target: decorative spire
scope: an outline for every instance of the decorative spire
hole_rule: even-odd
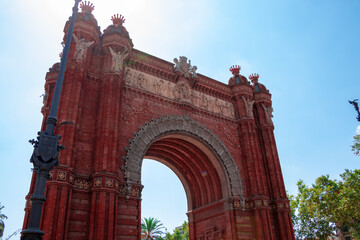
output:
[[[111,19],[113,22],[113,26],[114,24],[117,28],[117,26],[121,26],[125,21],[124,15],[123,17],[121,14],[114,14],[114,17],[113,15]]]
[[[234,65],[229,68],[229,69],[232,73],[232,74],[236,76],[240,74],[239,73],[241,69],[242,68],[238,65]]]
[[[257,83],[258,81],[259,75],[256,73],[252,74],[249,76],[249,80],[250,79],[252,83]]]
[[[91,13],[94,9],[94,7],[92,3],[89,2],[91,1],[85,1],[80,4],[80,8],[82,9],[82,12],[86,12]]]

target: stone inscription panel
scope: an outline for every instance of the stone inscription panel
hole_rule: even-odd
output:
[[[170,99],[189,103],[199,108],[218,114],[222,115],[227,117],[234,118],[234,108],[232,104],[223,100],[201,93],[190,88],[190,86],[185,82],[180,81],[176,84],[151,75],[142,72],[131,68],[125,68],[125,79],[126,85],[130,86],[162,96]]]

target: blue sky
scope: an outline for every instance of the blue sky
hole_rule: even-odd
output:
[[[110,1],[92,0],[95,7],[94,14],[102,30],[111,24],[111,16],[116,13],[124,14],[126,20],[125,25],[137,49],[169,61],[185,54],[198,68],[198,72],[225,83],[232,76],[228,69],[231,65],[238,64],[242,67],[241,74],[248,76],[256,71],[260,76],[259,81],[267,86],[272,94],[274,113],[275,135],[286,188],[291,193],[296,193],[296,183],[300,178],[310,185],[319,175],[328,174],[334,179],[346,168],[351,169],[360,168],[360,159],[350,151],[353,136],[358,126],[354,109],[347,101],[360,97],[360,0],[280,0],[268,1],[264,0],[212,1],[201,0],[193,1],[154,0]],[[32,167],[29,161],[33,148],[26,142],[35,136],[41,125],[42,117],[40,112],[45,74],[51,65],[59,60],[64,24],[70,15],[73,1],[40,0],[36,1],[17,0],[13,1],[2,1],[0,12],[0,28],[2,35],[0,42],[0,143],[0,202],[6,207],[3,211],[8,217],[4,236],[8,236],[22,225],[23,218],[24,198],[28,191]],[[184,221],[187,208],[185,194],[180,182],[171,171],[153,161],[146,161],[143,170],[143,216],[158,217],[170,231]]]

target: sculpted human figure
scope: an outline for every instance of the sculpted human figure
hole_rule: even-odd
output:
[[[116,72],[120,72],[122,70],[123,64],[124,59],[129,55],[129,52],[127,47],[125,45],[125,50],[122,54],[120,51],[117,53],[110,47],[109,47],[111,55],[112,55],[112,70]]]
[[[78,60],[83,60],[85,58],[87,51],[88,47],[90,47],[94,42],[95,41],[87,42],[86,43],[85,39],[80,39],[74,34],[73,33],[73,37],[75,41],[76,45],[75,58]]]
[[[201,107],[206,109],[207,111],[208,109],[208,102],[209,102],[207,98],[204,94],[202,94],[201,99]]]
[[[217,108],[217,112],[221,114],[222,115],[224,115],[224,110],[225,106],[217,99],[215,100],[215,104]]]
[[[146,89],[146,85],[145,76],[143,74],[139,74],[138,78],[137,79],[137,83],[138,87],[142,89]]]
[[[43,98],[43,105],[45,106],[47,101],[48,95],[48,91],[45,91],[45,93],[41,95]]]
[[[181,71],[180,64],[180,63],[177,58],[174,58],[175,67],[174,65],[175,71]]]
[[[248,98],[244,98],[244,96],[242,96],[243,101],[244,101],[247,113],[247,116],[252,117],[253,117],[253,106],[255,102],[255,100],[252,100],[252,101]]]
[[[132,85],[132,73],[130,69],[127,69],[125,73],[125,81],[128,85]]]
[[[272,116],[273,108],[271,107],[266,107],[262,104],[263,109],[264,109],[267,121],[272,124],[273,123],[272,120],[273,114]]]
[[[190,71],[192,75],[190,76],[193,78],[197,78],[198,77],[196,72],[197,68],[197,66],[193,66]]]
[[[171,89],[172,89],[172,86],[170,82],[169,81],[166,85],[165,90],[166,94],[164,95],[170,98],[173,98],[173,94],[171,93],[173,93]]]
[[[163,80],[162,79],[159,81],[155,82],[154,86],[155,90],[155,94],[156,93],[160,95],[165,95],[165,84]]]
[[[201,105],[198,103],[198,101],[199,97],[197,92],[196,91],[192,91],[191,96],[191,100],[192,104],[193,104],[198,107]]]

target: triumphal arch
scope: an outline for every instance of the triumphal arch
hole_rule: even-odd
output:
[[[66,148],[59,157],[59,166],[51,170],[46,189],[46,198],[40,228],[45,232],[44,239],[140,239],[141,205],[141,169],[143,158],[149,158],[161,162],[174,171],[183,184],[187,198],[190,239],[294,239],[288,201],[285,190],[273,131],[271,95],[265,86],[259,83],[259,75],[253,74],[247,78],[240,74],[240,66],[230,67],[229,82],[225,84],[198,73],[196,66],[192,66],[186,57],[180,56],[169,62],[135,49],[121,15],[112,16],[113,24],[107,27],[102,33],[92,13],[93,5],[86,2],[81,5],[82,11],[77,16],[67,65],[59,108],[57,133],[62,136],[61,142]],[[46,75],[43,115],[47,118],[59,67],[56,62]],[[24,227],[27,223],[31,204],[29,199],[34,189],[34,176],[27,199]],[[69,26],[69,21],[65,26],[65,35]]]

